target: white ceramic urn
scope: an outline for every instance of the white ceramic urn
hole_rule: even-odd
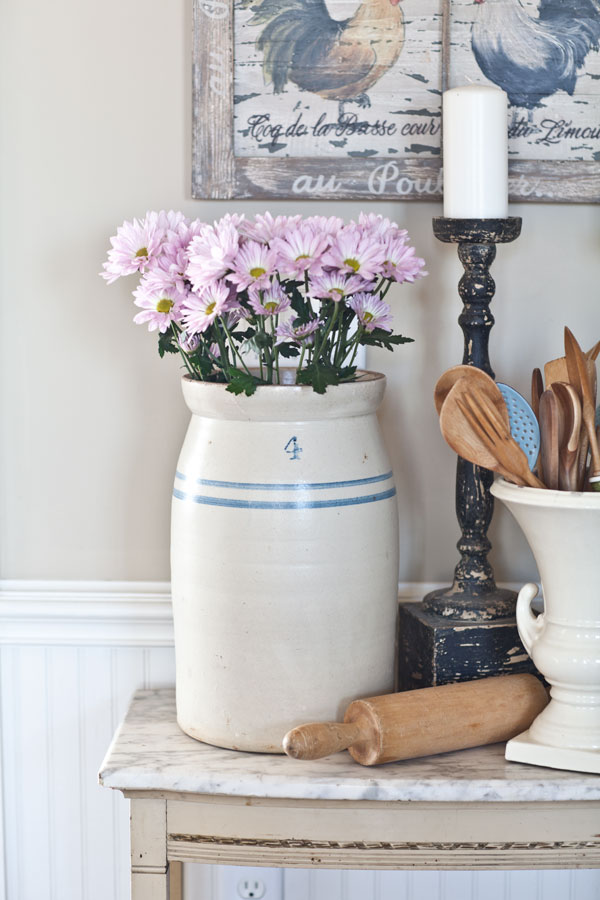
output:
[[[365,371],[357,382],[331,387],[321,396],[305,385],[260,386],[252,397],[232,395],[223,386],[183,378],[183,393],[192,415],[177,467],[173,494],[171,552],[176,661],[177,716],[180,727],[192,737],[224,748],[281,753],[283,736],[291,727],[312,720],[340,720],[351,699],[393,691],[397,610],[398,532],[396,489],[376,415],[385,387],[385,376]]]
[[[524,646],[539,671],[550,685],[551,701],[526,732],[507,743],[506,759],[546,766],[600,773],[600,494],[544,490],[513,485],[500,478],[491,487],[492,494],[507,506],[521,527],[529,543],[537,564],[542,584],[544,612],[536,616],[530,606],[538,591],[535,583],[526,584],[519,593],[516,612],[518,631]]]

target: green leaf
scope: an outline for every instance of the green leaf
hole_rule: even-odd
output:
[[[197,353],[190,357],[191,364],[200,372],[202,380],[207,380],[213,373],[213,361],[207,356]]]
[[[363,345],[377,346],[392,351],[394,347],[401,344],[413,342],[414,339],[397,334],[392,334],[382,329],[375,328],[372,332],[364,332],[361,337],[359,343]]]
[[[227,387],[227,391],[237,395],[244,393],[249,397],[255,392],[258,382],[255,377],[241,370],[233,368],[229,370],[230,382]]]
[[[158,350],[160,358],[164,357],[165,353],[179,353],[179,348],[171,328],[167,332],[159,334],[158,341]]]
[[[320,394],[324,394],[329,385],[337,385],[340,381],[340,370],[332,366],[321,363],[312,363],[297,373],[296,381],[300,384],[311,385],[314,391]]]
[[[278,344],[278,350],[280,355],[285,358],[291,358],[298,357],[300,354],[298,347],[293,344],[286,343]]]
[[[272,343],[272,336],[263,331],[258,331],[254,337],[253,341],[256,347],[261,349],[263,348],[270,347]]]
[[[314,315],[311,304],[309,303],[298,289],[294,288],[291,294],[291,306],[296,314],[296,324],[306,324]]]

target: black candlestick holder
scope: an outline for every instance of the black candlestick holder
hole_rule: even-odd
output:
[[[491,546],[487,533],[492,518],[494,503],[489,489],[493,480],[493,473],[458,457],[456,480],[456,512],[461,534],[457,546],[461,557],[455,569],[453,585],[429,593],[420,604],[401,605],[399,679],[400,687],[404,689],[470,679],[486,675],[529,670],[530,664],[519,640],[514,617],[516,601],[515,592],[497,587],[488,556]],[[465,270],[458,288],[464,306],[458,320],[464,335],[464,353],[462,363],[478,367],[494,378],[489,358],[489,335],[495,320],[489,306],[495,292],[495,283],[489,271],[496,255],[496,244],[512,242],[520,235],[522,219],[514,217],[498,219],[458,219],[439,217],[433,219],[434,234],[440,241],[458,244],[458,254]]]

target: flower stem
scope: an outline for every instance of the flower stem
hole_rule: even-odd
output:
[[[197,373],[187,354],[184,350],[179,341],[179,337],[183,330],[173,321],[171,325],[173,333],[177,342],[178,349],[189,375],[193,378],[197,380]],[[200,380],[202,380],[202,374],[200,371]]]
[[[314,354],[314,358],[317,362],[321,356],[338,315],[339,309],[339,303],[336,303],[322,341],[317,351],[315,346]]]
[[[233,361],[237,357],[246,373],[251,376],[251,374],[239,350],[235,345],[233,338],[225,322],[224,317],[220,317],[220,321],[232,351]]]
[[[277,384],[281,384],[280,376],[279,357],[279,352],[276,341],[276,329],[278,318],[278,316],[271,316],[271,332],[273,340],[273,350],[275,367],[277,378]]]

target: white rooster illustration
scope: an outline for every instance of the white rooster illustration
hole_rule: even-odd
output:
[[[479,6],[478,14],[472,28],[472,49],[480,69],[488,79],[506,91],[511,105],[532,109],[540,104],[543,99],[561,90],[573,95],[579,73],[588,54],[599,49],[600,35],[600,0],[540,0],[536,17],[531,16],[519,0],[474,0]]]

